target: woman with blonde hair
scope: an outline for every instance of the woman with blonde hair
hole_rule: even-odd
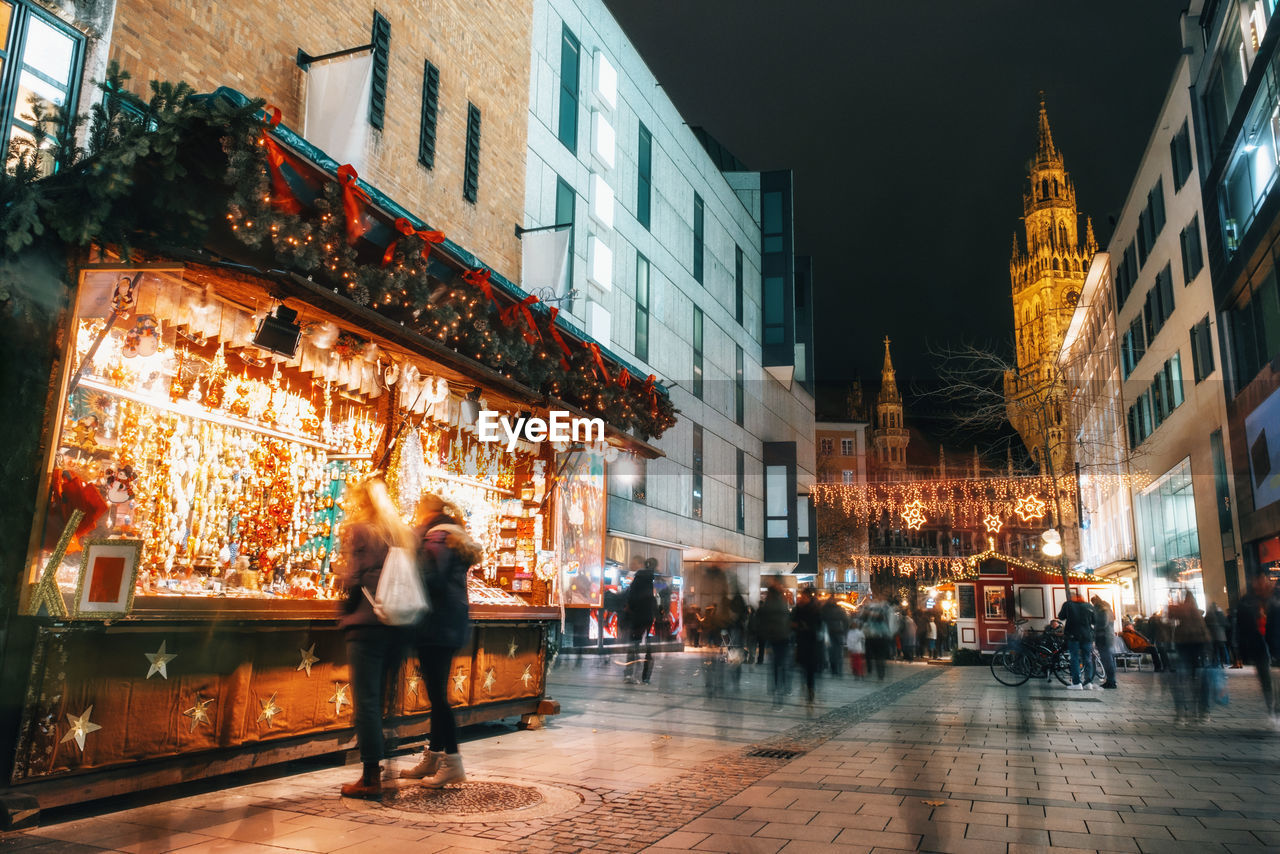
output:
[[[467,591],[467,572],[482,559],[482,549],[466,532],[462,514],[455,505],[435,493],[425,493],[419,502],[416,529],[419,565],[432,609],[415,628],[415,639],[421,672],[431,706],[431,720],[429,744],[419,764],[400,773],[401,778],[422,780],[423,786],[439,788],[448,783],[466,781],[458,750],[457,729],[447,692],[449,674],[454,654],[468,643],[470,630]]]
[[[383,481],[372,477],[349,488],[344,499],[345,516],[342,525],[340,580],[346,592],[339,624],[346,632],[352,684],[356,735],[363,768],[360,781],[340,787],[343,797],[378,798],[382,793],[380,764],[383,757],[382,705],[388,661],[395,656],[399,640],[396,628],[381,623],[374,611],[371,600],[376,593],[383,565],[390,548],[397,547],[412,549],[414,544],[413,532],[400,518]]]

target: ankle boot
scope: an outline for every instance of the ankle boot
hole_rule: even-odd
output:
[[[459,753],[446,754],[442,757],[434,775],[427,779],[423,780],[422,785],[429,788],[441,788],[447,784],[465,782],[465,774]]]
[[[400,779],[420,779],[432,777],[437,771],[441,761],[447,755],[442,751],[433,751],[429,750],[424,750],[421,760],[412,768],[401,770],[399,774]]]
[[[382,787],[380,773],[380,767],[378,763],[366,763],[361,777],[357,782],[342,785],[340,794],[344,797],[367,799],[379,799],[382,794]]]

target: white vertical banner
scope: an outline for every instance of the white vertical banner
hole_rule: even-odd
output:
[[[569,288],[566,275],[570,240],[572,233],[571,226],[560,229],[551,229],[524,234],[521,239],[522,245],[522,286],[525,291],[532,293],[541,288],[548,288],[557,298],[565,296]]]
[[[307,141],[323,151],[339,164],[350,164],[359,172],[364,172],[369,139],[369,124],[368,117],[372,77],[372,52],[312,64],[308,69],[304,124],[304,135]]]

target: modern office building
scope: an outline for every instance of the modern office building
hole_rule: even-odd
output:
[[[1203,58],[1189,74],[1197,120],[1193,164],[1202,177],[1204,243],[1212,284],[1213,305],[1208,320],[1210,342],[1218,346],[1212,367],[1225,404],[1225,433],[1213,435],[1223,448],[1212,457],[1212,467],[1200,471],[1214,483],[1214,531],[1232,526],[1231,507],[1240,547],[1237,556],[1224,535],[1222,546],[1229,593],[1259,572],[1280,573],[1280,368],[1280,301],[1275,258],[1280,248],[1280,193],[1275,192],[1280,150],[1280,26],[1274,26],[1275,0],[1197,0],[1184,15],[1184,42]]]
[[[810,319],[811,267],[793,254],[791,173],[750,171],[707,134],[690,129],[602,0],[534,0],[524,229],[569,226],[567,271],[545,283],[543,294],[596,340],[671,386],[680,422],[655,444],[665,455],[631,471],[616,465],[609,476],[608,531],[615,572],[606,585],[626,586],[626,568],[635,556],[656,557],[689,602],[698,603],[701,567],[716,565],[731,569],[752,598],[763,574],[784,573],[810,578],[816,569],[808,488],[815,471]]]

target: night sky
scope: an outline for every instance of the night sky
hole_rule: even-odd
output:
[[[1186,0],[881,0],[683,0],[605,0],[689,124],[702,126],[752,169],[794,169],[797,252],[814,256],[817,317],[817,378],[826,385],[859,377],[872,388],[878,384],[885,334],[891,337],[900,386],[928,385],[938,361],[928,351],[964,340],[1011,352],[1012,322],[1008,270],[1011,234],[1021,230],[1021,195],[1035,142],[1039,90],[1044,90],[1054,137],[1077,187],[1080,212],[1091,215],[1104,246],[1155,121],[1180,50],[1179,17]]]

